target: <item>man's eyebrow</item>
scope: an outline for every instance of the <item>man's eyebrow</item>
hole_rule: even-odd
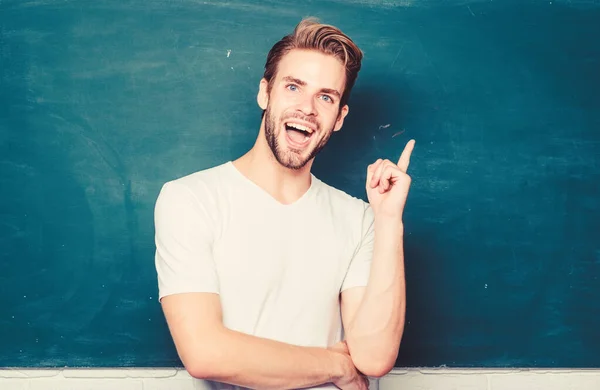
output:
[[[324,88],[320,90],[325,93],[334,95],[339,99],[341,97],[340,93],[336,90],[334,89]]]
[[[289,76],[285,76],[284,78],[283,76],[283,80],[288,82],[292,82],[301,86],[306,86],[306,82],[303,81],[299,79]]]
[[[306,82],[296,78],[290,76],[287,76],[283,77],[283,80],[287,82],[292,82],[301,86],[306,86]],[[341,98],[341,95],[337,90],[329,88],[323,88],[322,87],[321,92],[329,94],[335,95],[338,99]]]

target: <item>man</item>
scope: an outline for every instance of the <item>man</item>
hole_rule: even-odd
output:
[[[323,183],[311,173],[312,162],[334,131],[339,131],[348,112],[348,97],[361,65],[362,51],[337,28],[306,19],[270,50],[257,96],[258,105],[264,110],[259,133],[253,148],[238,159],[165,183],[158,198],[155,211],[156,237],[156,266],[162,307],[178,353],[187,371],[208,389],[254,388],[267,389],[326,388],[367,389],[367,376],[380,377],[394,366],[404,326],[405,302],[402,213],[411,181],[406,173],[414,141],[408,143],[397,164],[381,158],[368,167],[366,188],[369,204]]]

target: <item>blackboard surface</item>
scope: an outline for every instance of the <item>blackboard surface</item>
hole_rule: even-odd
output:
[[[0,1],[0,366],[180,366],[158,304],[154,265],[153,206],[163,182],[235,158],[252,146],[261,117],[255,98],[267,50],[304,16],[312,15],[342,28],[364,49],[365,58],[344,128],[316,160],[315,173],[323,180],[363,199],[366,166],[378,157],[395,159],[410,137],[418,141],[410,164],[413,184],[405,215],[408,292],[407,327],[396,366],[529,367],[600,367],[600,31],[600,1],[289,1]]]

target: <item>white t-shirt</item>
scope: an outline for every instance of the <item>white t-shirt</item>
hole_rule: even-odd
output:
[[[155,263],[158,276],[159,299],[167,295],[188,292],[208,292],[220,294],[224,325],[230,329],[261,337],[302,346],[329,347],[343,338],[339,296],[343,290],[357,286],[366,286],[370,271],[374,234],[374,217],[369,204],[324,183],[312,175],[311,187],[298,201],[288,205],[283,205],[246,177],[230,161],[166,183],[161,190],[155,210],[156,248]],[[203,381],[207,389],[228,389],[232,386]]]

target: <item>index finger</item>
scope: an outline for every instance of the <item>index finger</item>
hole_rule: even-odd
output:
[[[398,166],[402,171],[406,173],[407,170],[409,165],[410,159],[411,154],[414,148],[415,143],[415,139],[411,139],[407,144],[404,149],[398,161]]]

